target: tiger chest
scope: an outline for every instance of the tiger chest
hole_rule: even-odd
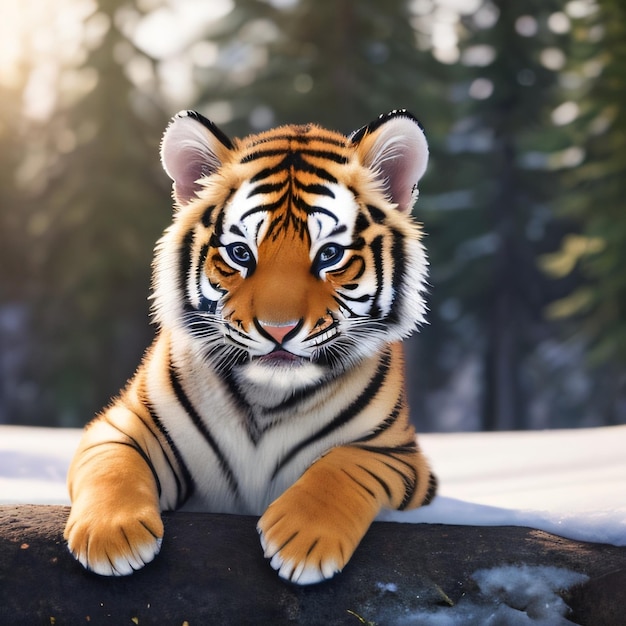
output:
[[[379,364],[375,358],[360,367],[322,385],[308,393],[295,396],[251,384],[234,389],[205,363],[187,363],[176,383],[155,379],[148,387],[149,394],[192,481],[190,496],[183,507],[187,510],[253,514],[261,514],[270,503],[296,481],[311,464],[331,448],[351,442],[376,429],[389,410],[385,396],[372,386]]]

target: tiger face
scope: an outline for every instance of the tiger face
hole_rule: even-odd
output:
[[[197,112],[180,113],[170,124],[162,144],[162,164],[174,182],[174,196],[177,208],[173,223],[156,249],[154,290],[156,322],[173,332],[185,333],[217,371],[248,382],[290,391],[310,386],[347,369],[380,350],[383,345],[406,337],[423,319],[425,307],[423,297],[427,265],[418,227],[410,217],[418,180],[424,172],[428,151],[419,123],[405,111],[394,111],[347,137],[315,126],[286,126],[233,142]]]

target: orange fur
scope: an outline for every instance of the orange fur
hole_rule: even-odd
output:
[[[266,557],[282,577],[303,585],[329,578],[342,569],[381,508],[409,508],[429,503],[437,486],[414,435],[405,398],[403,353],[400,341],[423,319],[426,264],[418,227],[409,216],[415,183],[424,170],[427,150],[420,127],[407,112],[395,111],[349,137],[313,125],[284,127],[231,142],[212,124],[194,112],[178,116],[165,133],[162,150],[163,165],[173,180],[177,210],[156,251],[154,289],[156,339],[127,388],[87,427],[67,477],[73,507],[64,533],[70,550],[85,567],[103,575],[129,574],[155,558],[164,535],[160,511],[180,508],[261,515],[258,527]]]

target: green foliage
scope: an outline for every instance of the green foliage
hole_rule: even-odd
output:
[[[22,233],[17,242],[27,255],[31,272],[28,278],[32,343],[29,347],[29,365],[24,375],[35,382],[37,414],[12,416],[12,421],[46,422],[74,425],[86,422],[131,375],[151,337],[147,316],[147,302],[153,244],[170,217],[169,188],[158,164],[158,144],[167,116],[147,103],[137,106],[138,96],[119,61],[119,45],[129,43],[116,26],[116,14],[125,3],[109,0],[100,4],[99,18],[109,25],[98,47],[87,56],[83,67],[67,69],[66,73],[89,69],[95,77],[95,86],[75,104],[64,106],[62,85],[58,86],[60,105],[45,126],[32,121],[23,137],[30,151],[37,150],[47,169],[33,172],[32,192],[25,194],[27,206],[9,214],[25,221],[30,230]],[[129,47],[127,54],[138,54]]]
[[[580,115],[570,131],[579,138],[587,156],[581,167],[573,170],[567,179],[568,193],[559,205],[561,210],[579,221],[583,229],[579,247],[584,246],[573,265],[581,271],[585,279],[580,286],[560,302],[562,308],[551,311],[559,317],[578,317],[586,334],[592,338],[594,363],[604,363],[616,359],[623,364],[626,360],[626,228],[624,208],[624,182],[626,175],[626,113],[622,105],[626,97],[626,7],[617,0],[601,0],[599,12],[581,20],[577,27],[578,36],[584,43],[578,61],[583,71],[599,73],[580,94]],[[560,260],[572,258],[571,246],[564,245],[560,252]],[[599,32],[604,36],[597,42]]]
[[[621,209],[626,165],[626,116],[621,105],[626,94],[626,10],[618,0],[567,4],[557,0],[490,0],[459,16],[437,0],[338,0],[334,2],[237,0],[223,18],[210,21],[172,51],[151,57],[134,44],[134,28],[148,12],[181,8],[175,2],[103,0],[85,18],[84,54],[56,75],[56,104],[45,121],[30,119],[21,107],[36,65],[24,66],[20,84],[0,84],[0,291],[0,421],[81,425],[132,375],[150,336],[147,301],[152,246],[170,217],[169,184],[157,160],[158,142],[169,117],[179,107],[199,109],[234,137],[282,123],[316,122],[347,133],[390,109],[406,107],[424,122],[431,149],[431,161],[415,214],[424,223],[432,269],[429,326],[409,346],[409,391],[419,427],[432,430],[566,426],[622,421],[619,383],[626,354],[626,223]],[[184,100],[167,88],[165,74],[189,69],[194,85]],[[459,39],[443,54],[434,32],[443,25]],[[596,370],[584,361],[590,341]],[[4,329],[17,314],[19,331]]]
[[[415,35],[410,23],[405,0],[342,0],[320,3],[313,0],[301,0],[288,9],[280,9],[260,0],[241,0],[231,15],[226,18],[218,34],[212,34],[213,39],[221,44],[221,61],[215,68],[197,70],[196,77],[202,88],[200,102],[210,115],[212,102],[225,100],[231,103],[234,112],[232,123],[223,125],[230,133],[239,134],[279,124],[315,122],[347,133],[394,108],[407,108],[420,116],[437,111],[444,94],[443,80],[435,74],[435,63],[430,55],[420,54],[415,47]],[[258,58],[268,61],[257,67]]]

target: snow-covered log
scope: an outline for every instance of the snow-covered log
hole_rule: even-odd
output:
[[[156,561],[129,577],[105,578],[86,572],[68,553],[61,533],[70,508],[64,506],[0,505],[0,624],[169,624],[173,625],[222,624],[346,624],[437,624],[447,614],[447,624],[480,624],[493,615],[497,624],[623,624],[626,589],[626,548],[567,540],[541,531],[518,527],[486,527],[375,522],[343,573],[322,585],[300,588],[282,582],[263,559],[253,517],[176,512],[165,515],[165,541]]]

